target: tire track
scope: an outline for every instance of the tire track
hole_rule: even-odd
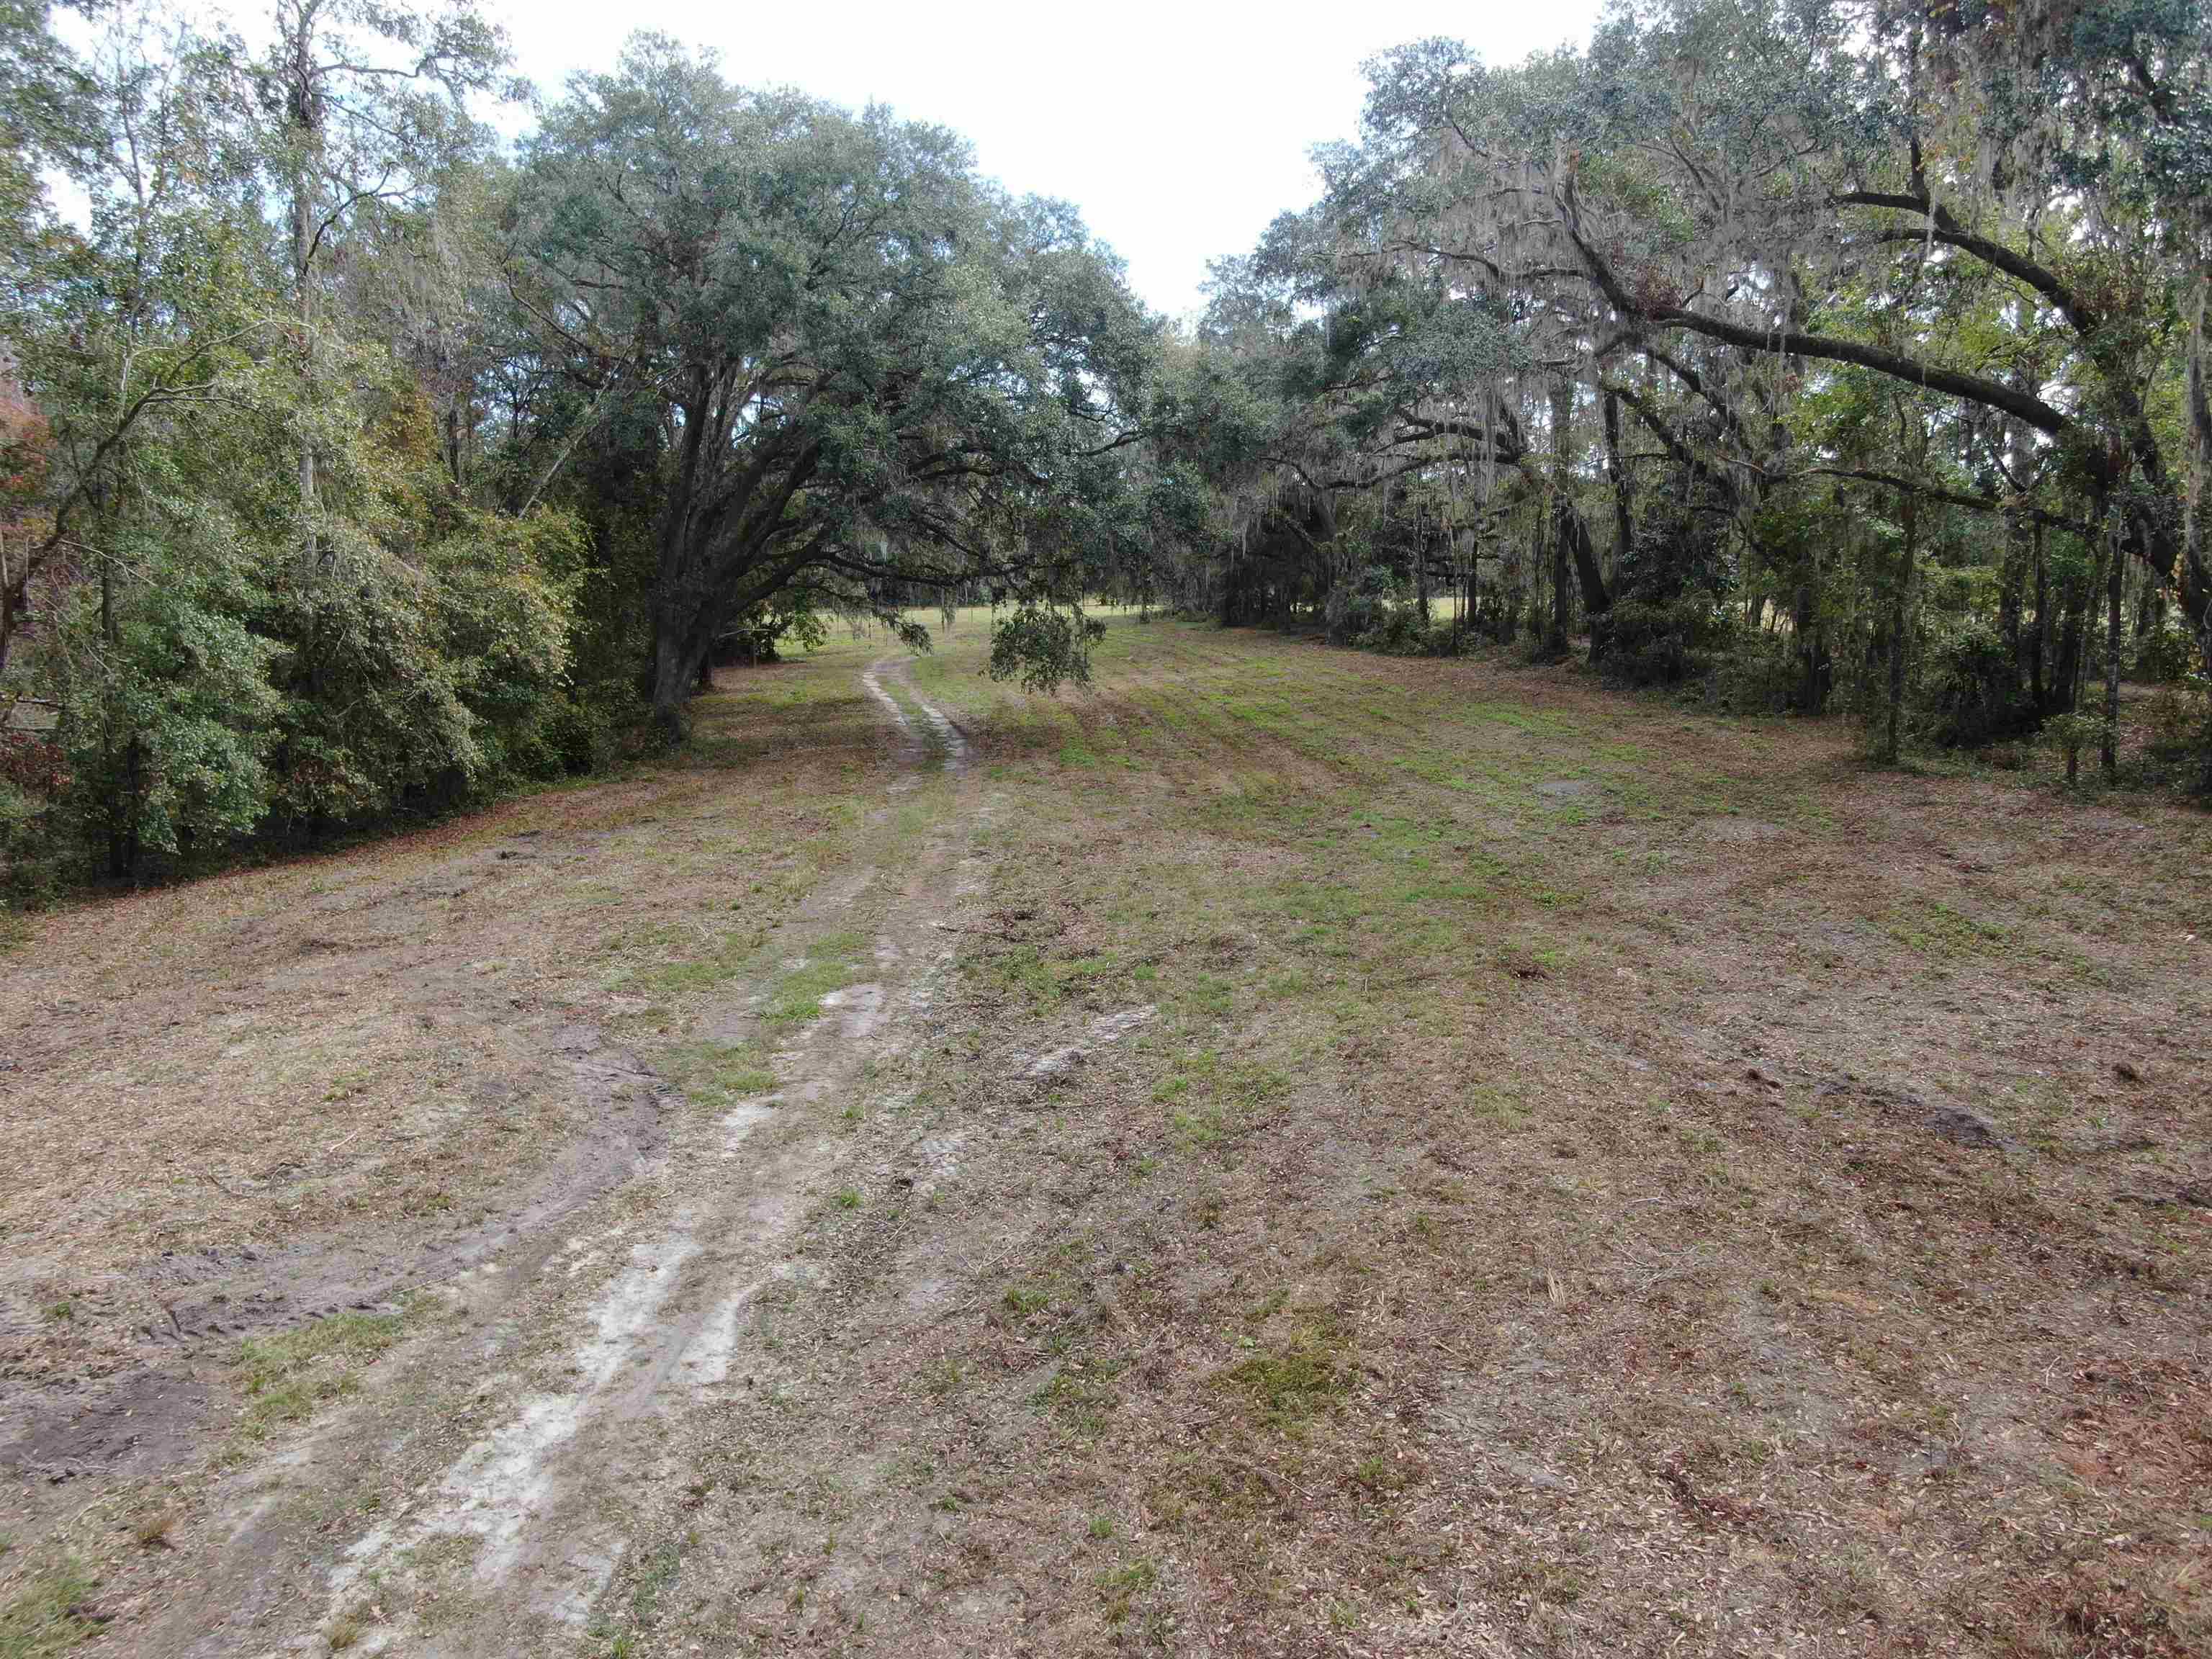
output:
[[[562,1239],[517,1239],[510,1261],[536,1263],[539,1312],[520,1311],[532,1298],[514,1294],[492,1350],[514,1400],[495,1423],[339,1553],[304,1612],[311,1620],[264,1652],[318,1652],[342,1626],[354,1652],[470,1656],[561,1651],[580,1635],[627,1547],[640,1498],[677,1476],[665,1464],[670,1425],[698,1404],[744,1393],[732,1364],[749,1304],[765,1289],[795,1274],[792,1249],[811,1212],[846,1174],[847,1145],[830,1132],[839,1101],[859,1092],[865,1062],[926,1018],[952,957],[932,925],[976,879],[964,859],[985,808],[959,790],[951,818],[914,845],[883,922],[872,927],[873,978],[824,996],[822,1016],[798,1030],[773,1054],[776,1090],[733,1104],[718,1117],[675,1125],[648,1178],[665,1187],[666,1199],[634,1220],[592,1221]],[[916,787],[933,769],[956,776],[966,769],[969,746],[954,722],[915,691],[901,660],[872,664],[861,679],[901,733],[897,789]],[[808,925],[822,932],[860,930],[888,872],[879,866],[838,888]],[[759,1030],[767,988],[704,1023],[721,1037]],[[549,1364],[528,1356],[549,1324],[571,1331]],[[205,1632],[191,1652],[237,1653],[236,1627]],[[884,684],[896,675],[919,719]]]

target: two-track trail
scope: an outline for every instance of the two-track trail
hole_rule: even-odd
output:
[[[854,1145],[837,1127],[871,1068],[922,1026],[951,957],[946,918],[970,891],[960,875],[986,806],[957,727],[915,692],[902,661],[871,665],[863,683],[900,733],[896,797],[936,792],[920,832],[876,837],[877,859],[823,882],[783,935],[842,941],[846,982],[818,996],[819,1015],[796,1018],[775,1006],[775,989],[822,966],[802,954],[781,959],[763,982],[727,986],[703,1022],[707,1041],[767,1053],[775,1086],[708,1111],[665,1110],[665,1134],[626,1182],[548,1227],[518,1229],[495,1254],[426,1291],[452,1310],[385,1366],[377,1389],[313,1428],[276,1462],[235,1475],[234,1529],[190,1589],[137,1636],[141,1651],[207,1655],[351,1650],[454,1656],[573,1651],[633,1539],[639,1504],[688,1478],[672,1461],[687,1416],[747,1393],[744,1335],[751,1304],[794,1276],[793,1235],[854,1180]],[[363,1443],[381,1443],[368,1457],[388,1483],[371,1526],[317,1515],[317,1491],[360,1483]],[[578,1025],[562,1036],[579,1068],[631,1064],[598,1029]]]

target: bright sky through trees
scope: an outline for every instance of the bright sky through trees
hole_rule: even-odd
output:
[[[629,4],[509,0],[495,10],[510,27],[521,71],[553,94],[576,70],[610,68],[629,32],[652,28],[720,52],[726,74],[744,85],[787,83],[851,106],[880,100],[907,117],[946,124],[974,143],[981,169],[1015,189],[1069,199],[1127,262],[1132,283],[1146,303],[1175,315],[1198,306],[1208,259],[1247,250],[1274,214],[1311,199],[1318,185],[1305,157],[1316,140],[1353,137],[1364,88],[1359,64],[1372,53],[1425,34],[1465,39],[1493,64],[1516,63],[1532,51],[1587,40],[1596,0],[1529,5],[1396,0],[1370,5],[1163,3],[1149,0],[1103,9],[994,2],[933,8],[878,1],[784,8],[700,5],[684,0],[635,0]]]

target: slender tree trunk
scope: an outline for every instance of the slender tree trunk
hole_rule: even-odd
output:
[[[1557,533],[1555,526],[1550,572],[1553,602],[1547,639],[1547,649],[1559,656],[1565,657],[1570,649],[1571,588],[1568,568],[1568,555],[1563,537]]]
[[[1414,562],[1416,580],[1418,612],[1423,629],[1427,628],[1431,621],[1429,584],[1428,550],[1422,526],[1417,518],[1414,539]]]
[[[2022,603],[2027,564],[2026,526],[2014,519],[2008,519],[2006,556],[2001,575],[1999,625],[2016,685],[2023,660]]]
[[[1563,507],[1568,503],[1571,484],[1570,468],[1575,385],[1571,378],[1562,375],[1553,383],[1550,397],[1553,459],[1553,489],[1558,493],[1559,505],[1552,514],[1551,563],[1552,607],[1545,646],[1546,653],[1564,658],[1568,653],[1571,603],[1567,540]]]
[[[2055,713],[2072,713],[2078,708],[2078,695],[2083,671],[2085,613],[2089,603],[2088,593],[2094,589],[2075,585],[2059,597],[2054,655],[2050,677],[2050,690]]]
[[[1909,493],[1902,498],[1901,514],[1903,534],[1889,623],[1888,696],[1881,757],[1886,764],[1896,765],[1900,751],[1900,724],[1906,673],[1911,592],[1917,564],[1917,502]]]
[[[313,46],[313,10],[301,4],[284,18],[290,85],[287,88],[289,137],[297,148],[290,161],[289,218],[294,261],[295,302],[302,414],[297,478],[301,518],[303,573],[312,575],[319,562],[318,537],[314,522],[317,477],[310,410],[313,392],[313,316],[311,272],[315,240],[313,222],[315,182],[319,168],[321,133]]]
[[[312,293],[307,270],[310,256],[309,216],[312,211],[304,178],[295,182],[292,214],[295,262],[295,296],[303,413],[313,395],[313,367]],[[298,462],[298,489],[302,520],[303,550],[307,567],[312,570],[318,559],[318,539],[313,521],[316,496],[316,461],[310,423],[302,421]]]
[[[2094,564],[2088,580],[2081,591],[2070,617],[2075,642],[2071,658],[2070,710],[2080,712],[2086,692],[2098,594],[2103,586],[2106,574],[2104,556],[2100,556]]]
[[[2051,712],[2046,688],[2045,672],[2051,649],[2052,623],[2045,542],[2045,527],[2039,522],[2034,527],[2033,544],[2035,617],[2035,629],[2030,650],[2029,663],[2032,697],[2039,720]]]
[[[108,870],[111,876],[119,879],[134,872],[137,858],[137,805],[140,742],[135,731],[124,742],[124,761],[119,775],[115,766],[116,698],[112,677],[120,667],[119,623],[117,619],[112,560],[102,556],[100,579],[101,635],[106,648],[105,672],[112,678],[103,694],[102,759],[107,799]]]
[[[1460,574],[1460,633],[1465,634],[1475,613],[1475,562],[1483,556],[1480,551],[1480,542],[1468,542],[1467,548],[1467,564]],[[1453,560],[1458,560],[1458,535],[1453,535]]]
[[[2165,600],[2156,583],[2146,581],[2143,585],[2137,605],[2134,632],[2138,658],[2145,643],[2161,629],[2166,611]],[[0,666],[4,666],[4,656],[0,656]]]
[[[1823,626],[1819,619],[1818,605],[1820,580],[1815,548],[1814,568],[1808,576],[1802,577],[1793,592],[1791,611],[1794,635],[1801,672],[1797,703],[1798,712],[1816,716],[1825,714],[1833,672]]]
[[[1597,618],[1609,609],[1610,599],[1586,520],[1569,497],[1563,495],[1553,498],[1553,534],[1571,560],[1585,615],[1593,622],[1593,655],[1597,650]]]
[[[26,568],[19,574],[9,565],[5,528],[0,528],[0,676],[4,676],[9,649],[15,632],[21,602],[26,599],[29,550],[27,532],[26,536]]]
[[[1606,448],[1606,464],[1613,490],[1616,535],[1614,562],[1616,574],[1632,538],[1633,507],[1631,482],[1620,453],[1620,426],[1618,395],[1608,390],[1602,399],[1603,428]]]
[[[2111,554],[2108,578],[2106,679],[2106,707],[2100,759],[2107,781],[2117,778],[2118,726],[2120,696],[2122,629],[2124,567],[2117,546]]]

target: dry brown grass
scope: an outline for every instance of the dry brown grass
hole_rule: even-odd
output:
[[[887,1076],[885,1090],[965,1137],[929,1203],[872,1206],[812,1241],[822,1289],[782,1313],[762,1378],[784,1407],[716,1418],[693,1450],[735,1488],[724,1531],[707,1526],[694,1613],[655,1627],[651,1651],[705,1636],[779,1651],[1656,1652],[2184,1654],[2212,1641],[2207,1299],[2209,830],[2203,817],[2149,800],[2068,801],[2031,780],[1870,772],[1834,729],[1716,720],[1606,695],[1574,675],[1479,664],[1403,664],[1162,624],[1116,629],[1097,690],[1040,708],[927,664],[922,684],[962,705],[999,800],[957,1022]],[[1017,1065],[1103,1012],[1142,1001],[1163,1012],[1143,1034],[1042,1090]]]
[[[852,1099],[823,1102],[811,1219],[747,1319],[732,1367],[744,1388],[656,1424],[649,1467],[606,1471],[644,1517],[593,1626],[599,1650],[687,1652],[1452,1654],[1746,1652],[2181,1655],[2212,1644],[2212,1357],[2207,1357],[2212,836],[2203,816],[2148,799],[2063,798],[2033,775],[1871,772],[1834,728],[1714,720],[1604,693],[1570,672],[1362,658],[1266,636],[1117,623],[1092,691],[1030,701],[979,679],[980,628],[970,619],[915,679],[963,720],[977,763],[931,805],[977,824],[979,890],[949,913],[958,972],[921,1015],[887,1029]],[[769,983],[750,945],[858,833],[904,834],[883,731],[854,693],[870,647],[844,643],[725,702],[695,766],[520,803],[431,837],[61,917],[28,952],[39,1001],[5,1036],[37,1096],[4,1129],[33,1181],[0,1197],[13,1244],[9,1340],[58,1299],[17,1366],[82,1365],[124,1322],[88,1296],[153,1251],[217,1240],[314,1249],[376,1229],[434,1228],[404,1198],[434,1180],[460,1211],[500,1214],[579,1109],[548,1041],[584,1018],[676,1064],[701,988]],[[1049,1076],[1032,1060],[1141,1006],[1157,1016]],[[363,1069],[362,1092],[304,1101],[299,1077]]]
[[[39,921],[35,939],[9,957],[0,1026],[0,1445],[91,1382],[149,1363],[174,1367],[180,1340],[211,1358],[256,1321],[245,1306],[182,1328],[173,1313],[198,1281],[258,1256],[308,1315],[320,1265],[343,1255],[355,1276],[393,1273],[443,1239],[512,1212],[555,1155],[594,1127],[610,1098],[581,1087],[560,1034],[586,1024],[651,1054],[690,994],[770,950],[785,916],[838,861],[862,815],[854,791],[884,787],[891,747],[855,685],[806,684],[763,670],[732,677],[729,694],[706,707],[694,752],[630,777],[534,795],[377,845],[77,906]]]

